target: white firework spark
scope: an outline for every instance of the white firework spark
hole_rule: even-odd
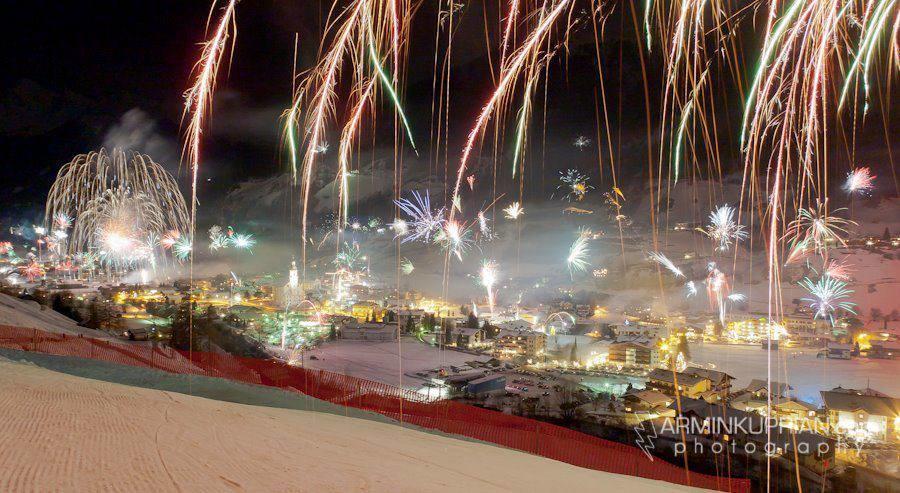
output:
[[[208,229],[208,235],[210,240],[209,251],[217,251],[221,249],[227,248],[229,243],[228,238],[222,231],[221,225],[214,225]]]
[[[503,209],[506,218],[512,220],[516,220],[524,214],[524,209],[519,202],[514,202],[510,204],[510,205]]]
[[[458,260],[462,261],[462,257],[468,250],[472,243],[471,235],[471,231],[463,225],[455,221],[449,221],[444,223],[444,227],[435,236],[435,242],[441,245],[448,252],[456,256]]]
[[[591,145],[592,140],[582,135],[580,135],[574,140],[573,145],[580,150],[582,150]]]
[[[686,297],[689,298],[693,296],[697,295],[698,291],[695,282],[692,280],[685,283]]]
[[[731,247],[732,242],[736,243],[747,238],[748,234],[745,230],[744,226],[735,222],[735,209],[728,205],[723,205],[711,212],[709,217],[710,223],[706,228],[704,232],[717,243],[717,250],[722,251],[726,251]]]
[[[844,191],[850,194],[869,194],[874,187],[874,179],[877,177],[873,175],[868,167],[860,167],[862,168],[857,168],[848,173],[846,180],[843,186]]]
[[[417,191],[412,191],[413,201],[405,198],[393,201],[399,208],[410,217],[410,220],[405,222],[409,230],[402,241],[403,243],[420,240],[426,242],[430,242],[433,235],[438,232],[444,229],[445,219],[444,217],[445,209],[441,208],[433,211],[431,208],[429,191],[427,189],[424,196]]]
[[[487,241],[493,240],[494,236],[489,224],[489,220],[484,213],[484,211],[479,211],[477,216],[479,231],[481,238]]]
[[[670,259],[660,252],[650,252],[648,255],[648,259],[664,267],[665,268],[678,278],[684,278],[685,276],[681,269],[676,266]]]
[[[491,312],[493,315],[495,302],[493,288],[497,281],[499,275],[497,264],[491,260],[484,260],[482,264],[479,275],[479,281],[481,285],[485,287]]]
[[[588,259],[590,251],[588,245],[589,235],[583,230],[569,248],[569,253],[567,257],[567,264],[571,277],[576,272],[584,272],[590,265]]]
[[[711,308],[717,309],[720,323],[725,326],[726,302],[730,288],[726,275],[718,269],[715,262],[709,262],[708,267],[708,274],[706,279],[707,295]]]
[[[405,219],[397,218],[390,226],[395,234],[395,238],[405,236],[409,231],[409,226]]]
[[[745,295],[741,293],[732,293],[727,296],[728,301],[735,302],[733,303],[738,303],[746,301],[747,299],[746,295]]]
[[[231,243],[235,248],[249,251],[252,255],[252,248],[257,242],[252,234],[245,234],[239,233],[232,236]]]

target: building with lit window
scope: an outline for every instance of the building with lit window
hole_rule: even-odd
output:
[[[509,359],[518,357],[531,358],[543,354],[546,342],[546,337],[543,333],[527,331],[501,331],[495,339],[493,352],[496,357]]]
[[[826,412],[826,417],[829,427],[837,433],[846,435],[859,440],[877,440],[889,442],[895,442],[899,440],[898,433],[900,426],[900,400],[868,388],[863,390],[846,389],[838,387],[829,391],[820,391]]]
[[[657,348],[651,344],[644,344],[636,342],[618,342],[609,345],[609,351],[608,362],[627,366],[635,366],[651,368],[657,366],[659,359],[659,352]]]

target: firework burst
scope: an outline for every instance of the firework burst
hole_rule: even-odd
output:
[[[660,252],[651,252],[647,255],[649,260],[658,264],[662,266],[678,278],[684,278],[685,276],[681,269],[676,266],[667,256]],[[693,285],[693,282],[690,283]]]
[[[588,244],[590,236],[589,231],[583,230],[579,234],[575,241],[571,244],[566,261],[570,273],[570,277],[574,277],[574,272],[584,272],[590,267],[590,263],[588,259],[590,254],[590,250]]]
[[[556,188],[562,189],[567,191],[565,198],[571,201],[573,198],[577,201],[582,201],[590,190],[595,188],[587,183],[589,177],[574,169],[570,169],[565,172],[560,172],[560,181],[563,183]]]
[[[236,249],[245,250],[252,254],[252,248],[256,245],[257,241],[252,234],[238,233],[233,235],[231,239],[231,243]]]
[[[214,225],[209,228],[208,233],[209,241],[210,239],[209,249],[214,252],[228,247],[229,243],[229,239],[223,231],[221,226],[217,225]]]
[[[728,205],[723,205],[711,212],[709,217],[710,223],[703,232],[718,244],[716,249],[720,251],[728,251],[733,243],[737,243],[747,238],[748,234],[745,230],[744,226],[736,223],[735,218],[735,209]]]
[[[730,288],[727,277],[717,266],[715,262],[708,263],[708,274],[705,282],[707,291],[707,295],[711,308],[717,310],[720,323],[724,326],[727,307],[726,300],[728,300]]]
[[[427,189],[424,196],[417,191],[412,192],[413,200],[403,198],[394,201],[398,208],[410,217],[409,221],[399,220],[404,233],[400,233],[397,228],[398,224],[395,220],[395,230],[399,236],[403,236],[403,243],[420,240],[426,242],[431,242],[432,236],[443,229],[446,221],[444,217],[445,209],[432,210],[429,191]]]
[[[524,214],[524,209],[519,202],[514,202],[510,204],[510,205],[503,209],[506,218],[512,220],[516,220]]]
[[[857,224],[853,221],[828,214],[827,201],[818,201],[816,208],[802,208],[798,213],[798,217],[787,227],[787,235],[793,238],[794,248],[802,244],[804,249],[808,249],[816,254],[825,255],[828,248],[834,244],[847,245],[842,236],[849,234],[848,228]],[[833,212],[839,212],[845,209],[838,209]]]
[[[838,261],[834,259],[830,259],[826,265],[824,271],[824,275],[840,281],[848,282],[851,278],[852,269],[850,265],[844,261]]]
[[[876,176],[872,175],[868,167],[864,167],[860,168],[857,168],[849,173],[843,186],[844,191],[851,195],[859,194],[864,195],[870,194],[874,187],[874,181]]]
[[[179,260],[183,261],[187,260],[190,256],[192,251],[192,244],[189,237],[185,236],[181,236],[175,243],[172,248],[173,252]]]
[[[72,233],[68,235],[67,248],[69,254],[90,251],[118,252],[122,255],[105,255],[102,260],[115,262],[122,266],[135,263],[135,252],[120,248],[110,249],[111,246],[123,247],[123,241],[143,246],[147,237],[165,237],[173,231],[187,231],[190,221],[185,201],[173,177],[160,165],[147,156],[136,153],[127,154],[118,148],[109,153],[102,149],[98,152],[79,155],[61,168],[47,198],[45,222],[53,221],[56,231],[64,232],[70,225]]]
[[[815,317],[829,320],[833,325],[835,312],[842,310],[854,314],[855,303],[847,300],[854,291],[847,289],[847,283],[831,277],[826,274],[814,281],[806,277],[798,283],[809,293],[810,297],[801,298],[808,303],[815,312]]]
[[[26,277],[29,282],[33,282],[37,279],[45,275],[45,271],[43,267],[36,262],[32,261],[32,262],[21,268],[21,274]]]
[[[495,303],[495,297],[493,288],[497,281],[499,276],[498,267],[495,261],[490,260],[486,260],[482,262],[479,274],[479,281],[482,286],[485,287],[491,312],[493,315]]]
[[[471,234],[471,230],[458,222],[454,220],[445,222],[443,228],[438,231],[435,235],[435,242],[442,246],[442,248],[457,257],[458,260],[462,261],[462,256],[468,251],[472,244]]]

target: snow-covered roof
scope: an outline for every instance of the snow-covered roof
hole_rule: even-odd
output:
[[[754,379],[747,386],[745,390],[753,393],[770,388],[767,384],[766,380]],[[794,389],[790,385],[772,380],[772,386],[771,388],[775,390],[774,394],[783,395],[786,391]]]
[[[504,330],[514,330],[518,331],[527,330],[532,330],[534,325],[525,320],[521,319],[517,319],[515,320],[505,321],[499,324],[499,327]]]
[[[869,395],[838,391],[821,391],[820,393],[826,408],[830,410],[855,412],[861,410],[873,415],[892,417],[900,416],[900,400],[894,398],[875,395]]]

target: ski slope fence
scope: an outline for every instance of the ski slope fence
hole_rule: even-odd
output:
[[[721,491],[750,492],[750,479],[721,477],[691,472],[660,459],[651,461],[639,448],[603,439],[549,423],[490,410],[450,400],[433,400],[413,390],[327,371],[297,367],[275,360],[252,359],[211,352],[189,352],[137,344],[52,333],[30,328],[0,326],[0,348],[93,359],[123,365],[156,369],[172,373],[223,378],[244,383],[268,386],[303,394],[335,404],[378,413],[401,422],[454,435],[468,437],[590,469]]]

